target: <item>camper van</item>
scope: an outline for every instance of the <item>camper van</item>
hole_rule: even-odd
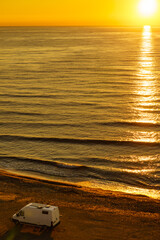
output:
[[[41,226],[55,227],[53,226],[57,225],[60,221],[59,215],[59,211],[58,207],[54,206],[36,203],[29,203],[29,204],[22,208],[20,211],[13,215],[12,220],[16,223],[26,223],[33,224]]]

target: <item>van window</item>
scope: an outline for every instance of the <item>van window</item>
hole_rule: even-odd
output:
[[[17,215],[18,216],[24,216],[24,211],[21,210]]]
[[[43,214],[48,214],[48,211],[43,210],[42,213]]]

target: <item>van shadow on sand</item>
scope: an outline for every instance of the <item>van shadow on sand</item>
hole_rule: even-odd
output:
[[[54,230],[53,228],[41,227],[26,225],[15,225],[15,226],[1,237],[0,240],[35,240],[54,240],[53,236],[54,234]]]

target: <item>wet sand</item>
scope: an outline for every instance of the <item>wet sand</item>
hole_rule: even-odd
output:
[[[91,240],[104,240],[109,239],[124,240],[122,239],[131,240],[135,239],[142,240],[156,240],[160,239],[160,201],[143,196],[138,196],[116,192],[106,191],[75,186],[38,180],[30,178],[20,177],[0,170],[0,240],[9,239],[24,240],[31,239],[43,239],[48,240],[52,239],[59,240],[79,240],[84,239]],[[16,226],[11,222],[11,216],[22,207],[31,202],[36,202],[49,204],[59,206],[61,217],[61,223],[52,230],[50,229],[44,229],[26,225]]]

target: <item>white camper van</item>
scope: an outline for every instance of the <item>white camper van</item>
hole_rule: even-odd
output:
[[[56,225],[60,222],[59,215],[59,211],[58,207],[53,206],[49,205],[42,204],[36,203],[30,203],[21,209],[18,213],[14,214],[12,218],[13,222],[18,223],[26,223],[33,224],[37,225],[44,226],[52,227]]]

